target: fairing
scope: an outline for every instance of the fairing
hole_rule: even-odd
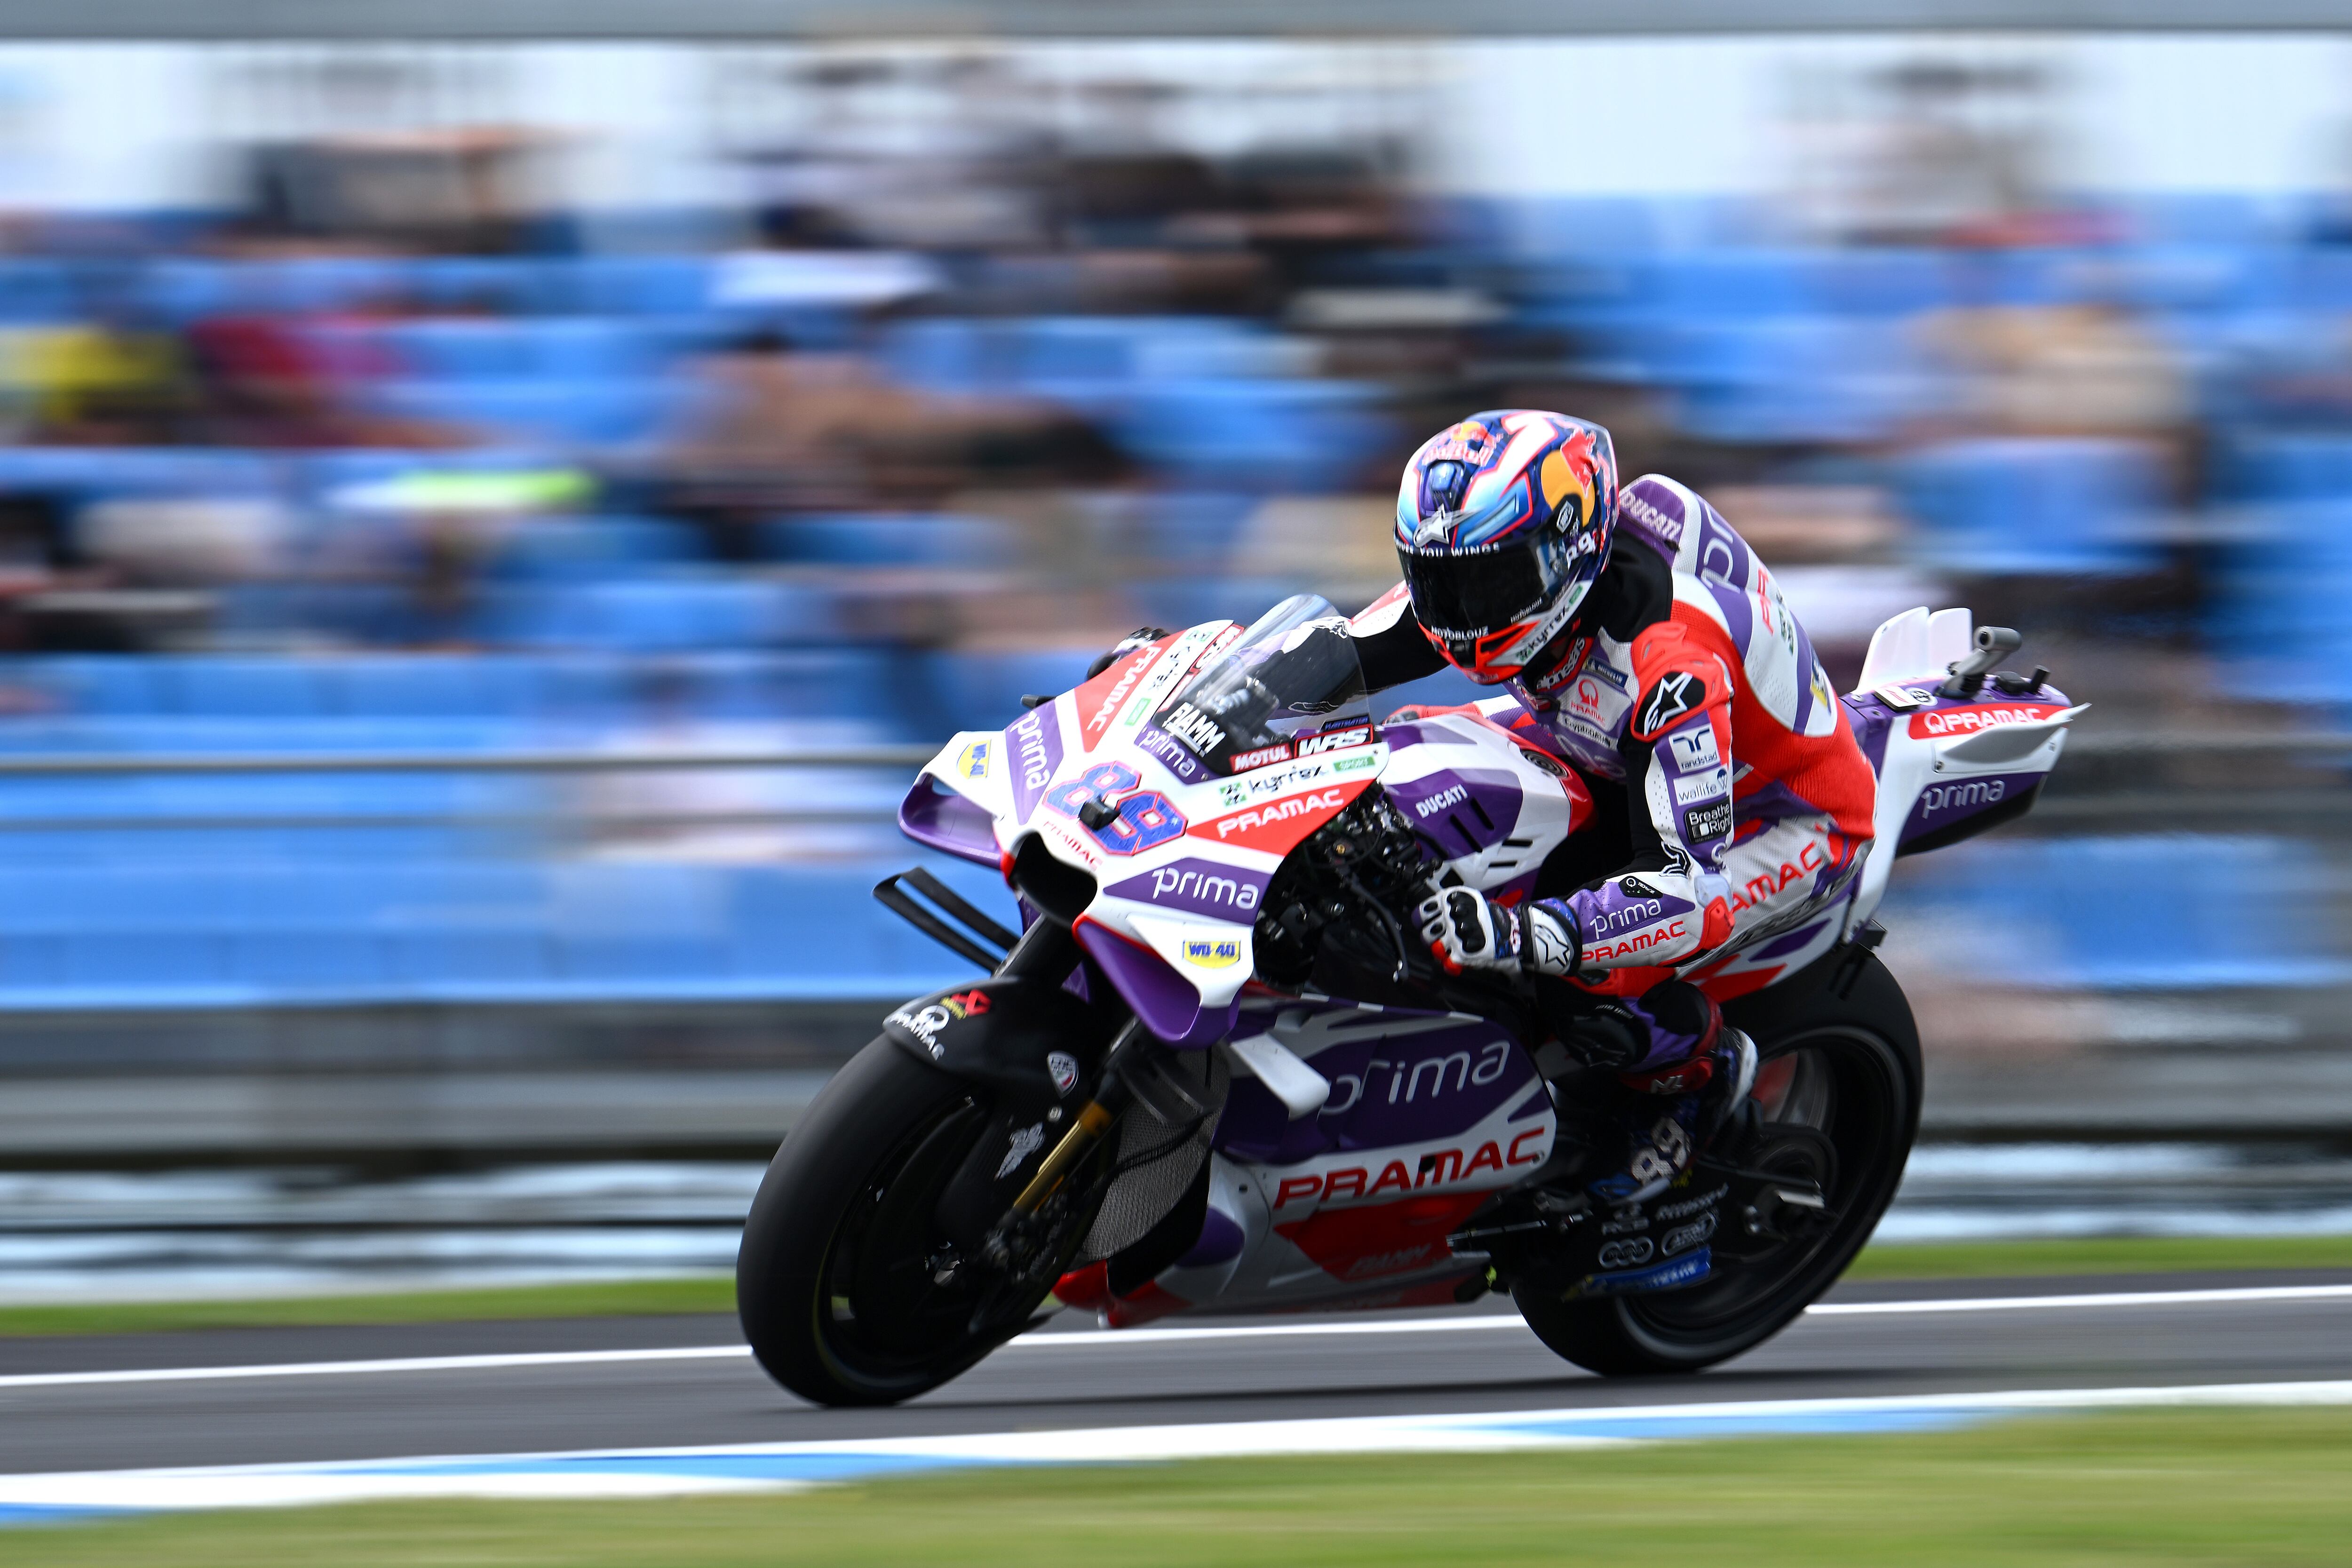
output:
[[[1084,876],[1085,906],[1066,910],[1090,963],[1153,1035],[1177,1047],[1223,1050],[1233,1085],[1215,1132],[1206,1215],[1198,1242],[1149,1285],[1113,1298],[1101,1268],[1066,1282],[1063,1299],[1098,1307],[1114,1325],[1173,1312],[1437,1304],[1485,1267],[1482,1257],[1455,1255],[1444,1238],[1495,1194],[1519,1184],[1550,1154],[1559,1121],[1528,1051],[1499,1025],[1465,1015],[1375,1007],[1254,984],[1254,928],[1284,857],[1376,782],[1443,859],[1438,868],[1507,904],[1530,893],[1543,859],[1588,821],[1593,805],[1578,773],[1540,745],[1514,698],[1368,718],[1340,621],[1323,601],[1302,596],[1246,628],[1217,621],[1160,639],[998,732],[958,735],[928,767],[900,815],[910,834],[950,853],[1003,864],[1041,851]],[[1874,645],[1864,689],[1842,700],[1879,784],[1872,853],[1848,868],[1764,864],[1758,884],[1815,879],[1827,900],[1681,971],[1723,1001],[1770,985],[1828,953],[1874,910],[1899,849],[1937,844],[2030,798],[2056,762],[2076,708],[2053,689],[1948,698],[1937,689],[1971,633],[1967,611],[1892,621]],[[1026,1035],[1010,1070],[1036,1075]]]

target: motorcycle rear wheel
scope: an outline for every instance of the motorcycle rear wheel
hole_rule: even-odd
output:
[[[1693,1373],[1748,1351],[1785,1328],[1837,1279],[1874,1231],[1901,1179],[1919,1119],[1922,1074],[1915,1024],[1898,985],[1874,956],[1864,953],[1842,995],[1835,981],[1786,997],[1759,996],[1752,1006],[1727,1009],[1758,1040],[1760,1141],[1741,1157],[1822,1177],[1833,1220],[1823,1230],[1748,1257],[1726,1255],[1718,1246],[1715,1271],[1697,1286],[1647,1295],[1555,1300],[1534,1289],[1514,1289],[1514,1304],[1547,1347],[1578,1365],[1609,1376]],[[1725,1229],[1739,1225],[1742,1216],[1725,1214]]]
[[[1065,1214],[1041,1240],[1048,1262],[1016,1279],[986,1266],[967,1237],[959,1241],[941,1222],[941,1203],[992,1119],[985,1090],[931,1068],[885,1036],[866,1046],[823,1089],[774,1156],[747,1219],[737,1268],[738,1311],[747,1340],[762,1367],[783,1387],[811,1402],[832,1406],[887,1405],[914,1396],[959,1376],[1024,1327],[1084,1237],[1098,1201]]]

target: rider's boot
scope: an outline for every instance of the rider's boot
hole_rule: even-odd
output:
[[[1592,1048],[1621,1063],[1606,1119],[1615,1123],[1619,1152],[1586,1186],[1598,1204],[1619,1209],[1645,1203],[1670,1188],[1737,1112],[1754,1081],[1757,1052],[1748,1036],[1725,1023],[1714,999],[1686,983],[1669,980],[1633,999],[1602,1009],[1580,1033]]]

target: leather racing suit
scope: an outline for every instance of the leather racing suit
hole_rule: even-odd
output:
[[[1676,481],[1649,474],[1622,487],[1612,557],[1592,594],[1589,647],[1544,675],[1508,683],[1526,710],[1509,721],[1601,786],[1597,802],[1626,790],[1627,864],[1538,905],[1578,933],[1577,981],[1588,991],[1633,997],[1700,961],[1799,924],[1851,882],[1871,837],[1876,782],[1809,640],[1758,555],[1706,501]],[[1444,662],[1420,631],[1402,583],[1350,621],[1370,684],[1376,690],[1437,671]]]

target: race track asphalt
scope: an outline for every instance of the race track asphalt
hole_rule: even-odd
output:
[[[1554,1358],[1494,1300],[1431,1317],[1480,1320],[1461,1330],[1107,1340],[1009,1346],[958,1382],[895,1410],[826,1411],[784,1394],[747,1357],[720,1352],[681,1359],[337,1371],[301,1374],[26,1384],[41,1374],[725,1345],[740,1342],[731,1318],[689,1317],[266,1330],[0,1341],[0,1473],[733,1443],[1259,1419],[1968,1391],[2352,1378],[2352,1289],[2334,1295],[1811,1315],[1758,1351],[1696,1378],[1601,1380]],[[1832,1305],[2352,1284],[2352,1272],[2336,1270],[1846,1285],[1831,1293]],[[1072,1313],[1041,1335],[1090,1329]]]

